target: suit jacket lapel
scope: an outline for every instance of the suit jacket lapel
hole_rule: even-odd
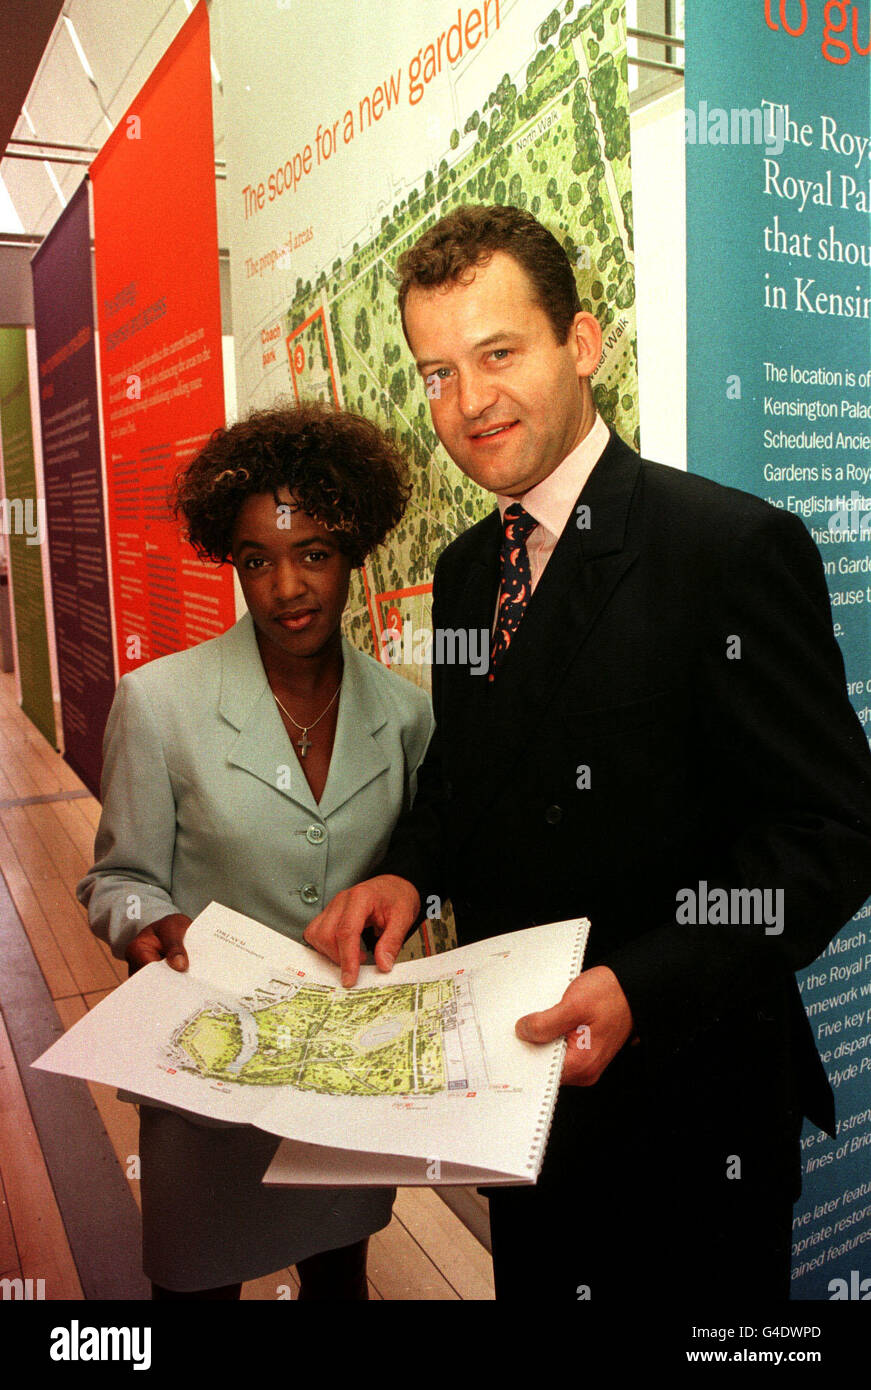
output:
[[[544,716],[548,704],[558,692],[567,667],[585,643],[596,620],[623,575],[636,558],[636,551],[625,546],[629,507],[638,476],[640,462],[614,434],[590,475],[528,606],[517,633],[493,683],[494,709],[537,722]]]
[[[389,766],[389,761],[375,734],[387,723],[388,711],[372,677],[373,673],[365,657],[343,638],[344,670],[336,733],[328,777],[318,810],[322,818],[331,813]]]
[[[476,769],[464,778],[465,786],[477,785],[481,807],[496,794],[504,777],[510,776],[514,746],[546,717],[551,702],[557,697],[571,662],[575,659],[619,581],[636,559],[637,549],[627,544],[628,511],[639,476],[640,459],[613,434],[577,501],[590,511],[571,515],[493,682],[464,673],[462,693],[455,689],[455,716],[461,704],[464,735],[459,744]],[[501,529],[497,523],[482,547],[480,568],[470,573],[465,592],[470,608],[463,608],[464,621],[490,626],[495,604]]]
[[[281,719],[263,667],[250,614],[246,614],[222,638],[222,677],[219,707],[221,715],[240,732],[227,760],[271,786],[277,794],[297,803],[314,817],[325,817],[386,768],[388,762],[373,734],[386,723],[387,713],[367,671],[363,657],[343,639],[344,672],[336,735],[328,777],[320,805],[315,801]]]
[[[248,612],[223,636],[220,713],[239,733],[228,755],[228,762],[243,769],[273,788],[277,794],[302,806],[313,815],[317,815],[317,807],[290,743],[267,680],[259,650],[252,618]]]

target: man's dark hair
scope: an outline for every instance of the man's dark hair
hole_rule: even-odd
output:
[[[171,499],[172,510],[185,522],[188,539],[201,556],[221,564],[231,557],[232,535],[238,513],[249,495],[271,493],[278,503],[278,489],[283,487],[292,493],[298,506],[335,534],[340,549],[349,556],[353,567],[358,567],[402,519],[411,491],[406,462],[394,443],[376,425],[357,414],[341,411],[319,401],[253,412],[230,427],[216,430],[198,456],[173,481]]]
[[[572,266],[564,249],[550,231],[524,210],[511,206],[466,205],[458,207],[427,230],[417,243],[399,257],[397,266],[400,282],[398,295],[403,328],[405,332],[405,302],[410,289],[438,287],[451,282],[465,282],[471,279],[477,267],[487,263],[495,252],[504,252],[517,261],[530,279],[536,299],[549,318],[558,342],[566,343],[574,316],[580,311],[580,302]]]

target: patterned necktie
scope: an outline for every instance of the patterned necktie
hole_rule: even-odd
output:
[[[512,503],[505,511],[503,518],[504,532],[501,553],[501,579],[496,624],[491,644],[491,659],[488,680],[493,681],[496,669],[504,657],[516,632],[531,593],[530,565],[526,545],[526,541],[538,523],[519,503]]]

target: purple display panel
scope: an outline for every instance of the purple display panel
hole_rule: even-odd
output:
[[[59,680],[66,760],[95,795],[99,793],[102,737],[115,686],[101,464],[87,185],[84,181],[32,260],[48,538]]]

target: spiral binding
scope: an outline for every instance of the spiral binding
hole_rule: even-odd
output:
[[[554,1114],[560,1076],[568,1040],[564,1038],[555,1050],[548,1072],[539,1120],[534,1132],[525,1169],[537,1176],[543,1160],[543,1156],[550,1133]],[[580,974],[590,929],[589,918],[577,919],[577,934],[570,963],[567,986]]]

